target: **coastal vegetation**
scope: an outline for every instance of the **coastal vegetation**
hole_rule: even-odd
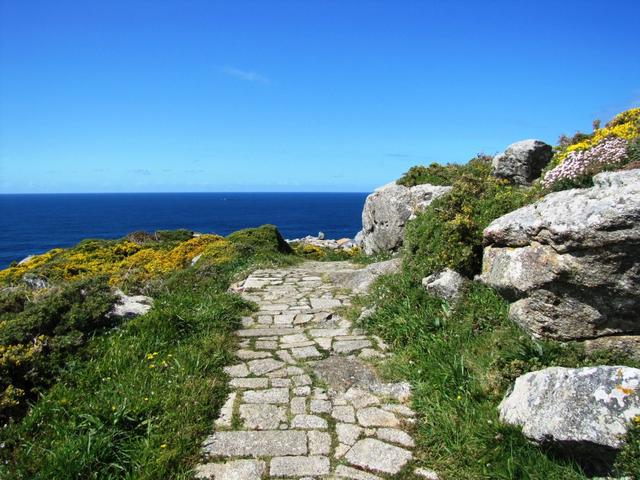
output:
[[[226,379],[222,370],[232,357],[234,343],[232,334],[242,315],[252,311],[252,306],[227,291],[230,284],[255,268],[294,264],[298,261],[273,225],[237,232],[225,238],[214,236],[188,237],[182,232],[135,236],[117,241],[88,241],[68,250],[54,252],[4,271],[0,323],[0,359],[3,386],[0,478],[25,479],[80,478],[189,478],[202,439],[208,432],[226,394]],[[156,300],[150,313],[130,320],[104,320],[113,301],[110,284],[148,293]],[[47,287],[35,290],[17,280],[19,271],[47,281]],[[149,262],[131,262],[131,258],[146,251],[153,260]],[[192,266],[192,255],[202,255]],[[117,267],[108,265],[115,258]],[[91,267],[84,267],[83,258]]]

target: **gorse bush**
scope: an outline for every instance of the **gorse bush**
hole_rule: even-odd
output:
[[[420,278],[445,268],[451,268],[467,276],[471,277],[480,271],[482,258],[482,231],[495,219],[532,201],[536,196],[536,190],[509,185],[507,181],[498,179],[492,175],[491,163],[485,157],[472,160],[460,168],[458,177],[454,181],[450,193],[435,200],[406,227],[404,242],[404,268],[412,274],[414,278]]]
[[[461,165],[454,164],[442,165],[435,163],[428,166],[415,166],[410,168],[396,183],[403,186],[410,187],[422,184],[443,185],[451,185],[458,176],[463,168]]]
[[[89,341],[93,334],[108,326],[110,321],[106,316],[115,300],[109,289],[105,278],[94,278],[72,282],[62,287],[57,287],[34,301],[27,300],[25,291],[0,293],[2,309],[0,313],[0,393],[0,420],[4,421],[22,414],[27,403],[52,383],[67,360]]]

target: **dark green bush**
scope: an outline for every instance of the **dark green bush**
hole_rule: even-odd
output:
[[[25,403],[52,383],[69,357],[87,342],[93,333],[107,326],[110,321],[106,316],[115,300],[104,277],[73,282],[56,288],[41,298],[30,301],[15,291],[3,292],[0,302],[2,306],[0,329],[0,392],[0,419],[6,420],[23,412]]]
[[[463,169],[463,166],[455,164],[442,165],[437,163],[433,163],[427,167],[425,166],[415,166],[410,168],[396,183],[408,187],[424,184],[441,185],[451,185],[460,174]]]
[[[460,168],[460,176],[454,181],[452,192],[435,200],[430,206],[408,225],[405,235],[404,267],[417,279],[448,267],[458,271],[462,274],[471,277],[480,271],[482,256],[482,232],[493,220],[532,201],[536,196],[535,190],[509,185],[506,181],[493,177],[491,165],[487,158],[477,158]]]
[[[282,236],[276,227],[272,225],[265,225],[255,228],[250,228],[237,231],[226,237],[230,242],[234,244],[241,254],[246,255],[264,254],[283,253],[287,254],[292,252],[291,248]]]

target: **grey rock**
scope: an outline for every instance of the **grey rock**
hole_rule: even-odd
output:
[[[232,378],[230,382],[229,382],[231,386],[237,388],[252,389],[256,389],[267,388],[269,385],[269,380],[265,378],[248,378]]]
[[[304,429],[327,429],[328,427],[327,421],[320,417],[315,415],[301,414],[294,417],[291,422],[291,428]]]
[[[447,186],[420,185],[409,188],[395,183],[390,183],[377,189],[367,197],[362,214],[362,244],[366,254],[398,251],[402,245],[405,227],[410,218],[418,212],[423,210],[435,199],[449,192],[452,188]]]
[[[364,427],[395,427],[399,425],[399,422],[396,416],[392,413],[376,407],[369,407],[367,408],[359,409],[356,413],[359,424]]]
[[[221,408],[219,416],[215,421],[215,426],[223,428],[230,428],[232,425],[233,413],[234,405],[237,395],[235,392],[231,392],[228,396],[224,404]]]
[[[453,303],[458,299],[465,280],[460,274],[448,268],[440,272],[435,273],[422,279],[422,284],[429,293]]]
[[[542,170],[549,162],[553,155],[553,150],[551,146],[539,140],[523,140],[509,145],[505,151],[495,157],[492,162],[494,176],[506,179],[518,185],[529,185],[540,176]]]
[[[272,389],[258,390],[248,390],[243,393],[243,401],[247,403],[264,404],[262,403],[271,404],[287,404],[289,401],[289,388],[270,388]]]
[[[437,473],[433,470],[420,467],[421,468],[416,468],[414,471],[414,475],[420,478],[422,478],[426,480],[439,480],[439,477]]]
[[[591,340],[584,341],[585,350],[589,355],[599,350],[603,350],[609,352],[614,352],[619,355],[627,357],[636,361],[640,361],[640,335],[634,335],[630,336],[618,336],[602,337]]]
[[[228,431],[216,432],[205,441],[204,452],[211,457],[267,456],[288,455],[307,455],[307,437],[305,432],[292,430],[278,430],[276,431]]]
[[[239,407],[239,413],[244,425],[247,429],[260,430],[273,430],[278,429],[279,425],[287,420],[286,409],[278,406],[267,404],[244,404]]]
[[[334,280],[345,288],[349,288],[355,293],[365,293],[376,279],[383,275],[387,275],[400,272],[402,263],[400,257],[389,260],[370,264],[361,269],[351,272],[339,272],[332,275]]]
[[[256,375],[261,375],[278,369],[285,365],[284,363],[270,358],[265,359],[261,359],[255,360],[248,362],[248,367],[251,372]]]
[[[357,442],[347,453],[345,457],[349,463],[367,469],[392,474],[397,474],[412,457],[411,452],[405,449],[391,445],[375,439],[367,438]]]
[[[260,480],[266,469],[265,461],[255,460],[236,460],[218,464],[212,463],[197,466],[195,470],[195,478],[201,480]]]
[[[351,423],[355,422],[355,412],[354,407],[347,405],[342,406],[337,406],[333,407],[333,409],[331,413],[332,417],[339,421],[344,422]]]
[[[235,365],[224,367],[223,371],[228,375],[235,378],[242,377],[247,377],[249,374],[249,370],[244,363],[240,363]]]
[[[382,478],[373,474],[369,473],[344,465],[338,465],[336,469],[336,476],[353,480],[382,480]]]
[[[359,385],[365,387],[370,384],[379,382],[378,376],[373,368],[367,365],[360,360],[353,358],[344,358],[337,356],[332,356],[316,363],[313,368],[315,373],[321,381],[325,383],[331,388],[340,392],[344,392],[354,385]]]
[[[640,308],[640,264],[637,260],[640,256],[640,169],[595,175],[593,188],[568,190],[550,194],[534,204],[521,208],[495,220],[484,231],[485,247],[481,280],[497,289],[511,301],[510,317],[534,336],[565,340],[585,339],[611,335],[640,333],[640,318],[637,314]]]
[[[348,353],[372,346],[370,340],[348,340],[346,341],[335,341],[332,346],[333,350],[338,353]]]
[[[399,444],[406,447],[414,447],[415,443],[409,434],[401,430],[392,428],[379,428],[376,433],[378,438],[389,442]]]
[[[329,455],[331,448],[331,435],[326,432],[313,431],[309,431],[307,435],[308,435],[309,447],[309,453],[312,455]]]
[[[525,374],[517,379],[513,388],[502,401],[499,407],[500,419],[507,424],[521,426],[524,435],[530,439],[562,450],[579,460],[586,461],[589,468],[605,472],[613,459],[613,453],[623,445],[624,437],[634,418],[640,414],[640,370],[622,366],[600,366],[574,369],[553,367]]]
[[[339,442],[348,445],[353,445],[358,439],[363,430],[362,428],[356,425],[345,423],[336,423],[336,432]]]
[[[109,313],[109,316],[115,317],[128,318],[146,314],[151,308],[153,304],[153,299],[150,297],[141,295],[131,296],[126,295],[121,290],[116,290],[115,293],[117,297],[117,302],[113,305],[112,309]]]
[[[30,272],[23,275],[22,280],[30,289],[35,290],[41,290],[47,288],[49,284],[48,280],[42,277],[40,277]],[[26,263],[29,259],[35,256],[31,256],[26,258],[18,264]],[[128,316],[124,314],[127,311],[123,309],[123,315],[116,315],[119,316]],[[124,295],[121,291],[120,294],[124,296]],[[117,294],[120,291],[116,291]],[[149,298],[148,296],[144,298]],[[135,316],[134,314],[130,316]]]
[[[369,385],[369,388],[373,393],[393,398],[401,402],[407,401],[411,395],[412,389],[411,385],[407,382],[398,382],[396,383],[387,383],[373,384]]]
[[[328,458],[323,456],[288,456],[284,457],[275,457],[271,459],[270,466],[270,473],[271,477],[297,477],[306,475],[315,476],[328,474],[330,469],[330,462]]]

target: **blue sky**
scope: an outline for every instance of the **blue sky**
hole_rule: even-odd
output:
[[[607,119],[617,112],[640,104],[640,3],[636,1],[502,1],[254,1],[64,1],[0,0],[0,192],[239,191],[368,191],[399,176],[412,165],[433,162],[462,162],[479,152],[494,153],[522,138],[540,138],[553,144],[560,134],[590,129],[593,118]]]

